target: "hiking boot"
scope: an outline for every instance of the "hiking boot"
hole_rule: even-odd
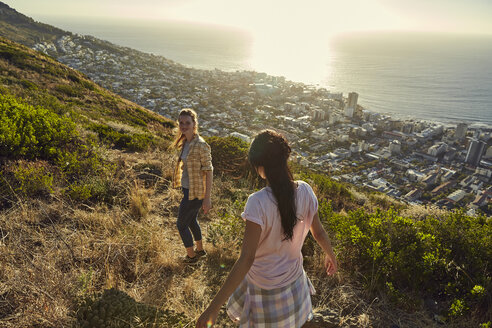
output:
[[[199,257],[198,256],[192,257],[190,257],[187,255],[181,259],[181,262],[185,264],[196,264],[198,261]]]
[[[196,257],[202,257],[207,255],[206,251],[204,250],[199,250],[201,251],[195,250]]]

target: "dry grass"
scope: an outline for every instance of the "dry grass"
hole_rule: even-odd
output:
[[[140,188],[136,182],[134,187],[131,191],[129,197],[129,210],[130,214],[134,219],[139,220],[146,218],[151,209],[151,204],[149,200],[149,191]]]
[[[181,195],[180,191],[169,187],[173,156],[163,152],[153,152],[137,156],[123,153],[113,154],[120,162],[128,188],[128,200],[111,206],[97,205],[76,207],[61,201],[20,200],[17,205],[0,213],[0,327],[71,327],[75,324],[74,313],[83,297],[110,287],[115,287],[126,292],[136,300],[161,308],[182,312],[189,318],[191,327],[194,319],[204,310],[223,282],[237,257],[239,250],[230,245],[213,246],[205,243],[208,256],[195,266],[184,266],[177,259],[185,254],[184,248],[175,227],[175,220]],[[401,327],[432,327],[437,326],[426,313],[420,312],[410,314],[397,310],[387,301],[380,297],[369,296],[357,281],[353,280],[343,267],[335,277],[325,277],[322,268],[322,259],[318,248],[304,266],[318,293],[313,299],[316,310],[322,312],[327,309],[336,314],[333,325],[341,327],[390,327],[393,323]],[[236,181],[216,177],[212,202],[214,207],[206,217],[201,214],[200,221],[206,238],[209,223],[216,221],[224,213],[234,216],[240,216],[235,202],[243,202],[250,191],[248,186]],[[142,162],[160,166],[162,175],[152,183],[146,185],[140,182],[134,169]],[[223,310],[219,316],[217,327],[233,327]],[[227,246],[230,250],[223,253],[222,248]]]

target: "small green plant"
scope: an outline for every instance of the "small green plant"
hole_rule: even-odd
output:
[[[35,196],[53,193],[53,174],[44,166],[40,165],[36,165],[36,163],[26,163],[20,162],[18,166],[14,170],[14,174],[16,185],[16,192],[23,194],[25,196]]]
[[[81,273],[78,278],[78,287],[79,289],[78,294],[82,295],[84,297],[89,296],[89,293],[92,287],[94,275],[94,271],[92,267],[90,267],[88,271]]]
[[[468,309],[468,308],[463,300],[459,299],[455,299],[451,305],[449,311],[449,315],[452,317],[456,317],[463,316]]]
[[[208,228],[207,241],[224,251],[231,251],[231,248],[239,250],[243,239],[245,223],[240,216],[241,211],[244,207],[245,202],[235,201],[232,207],[232,213],[225,211],[220,215],[218,219],[209,224]]]

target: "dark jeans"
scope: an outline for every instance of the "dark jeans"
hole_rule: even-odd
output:
[[[197,220],[199,209],[201,208],[203,200],[200,200],[196,198],[192,200],[189,200],[189,189],[182,188],[183,194],[183,198],[180,204],[178,214],[177,222],[176,224],[180,235],[185,247],[187,248],[193,246],[193,240],[198,241],[202,239],[201,230],[200,226]]]

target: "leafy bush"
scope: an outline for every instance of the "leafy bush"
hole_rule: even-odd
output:
[[[26,80],[21,80],[21,83],[24,88],[34,90],[38,89],[38,86],[33,82]]]
[[[404,299],[432,298],[448,305],[448,314],[453,316],[462,315],[471,307],[485,311],[490,307],[491,289],[490,258],[492,258],[492,221],[484,217],[469,217],[459,210],[440,218],[430,218],[420,221],[400,216],[394,209],[369,213],[361,209],[351,212],[346,216],[334,213],[329,204],[325,202],[320,205],[320,213],[329,230],[335,233],[338,245],[342,266],[362,274],[369,289],[387,290],[392,295],[405,295]]]
[[[244,176],[249,173],[250,167],[247,161],[247,157],[249,144],[239,138],[231,136],[225,137],[218,137],[214,136],[206,139],[210,146],[211,147],[212,161],[215,173],[221,173],[230,174],[236,176]]]
[[[18,161],[12,161],[0,166],[0,193],[2,196],[0,199],[0,208],[9,207],[21,196],[24,197],[42,197],[54,193],[53,186],[54,175],[48,163],[43,161],[31,162],[20,160]]]
[[[73,86],[66,84],[55,85],[55,90],[70,97],[77,97],[81,95],[82,94],[80,90],[77,88]]]
[[[32,196],[45,195],[53,192],[53,174],[41,163],[22,163],[21,161],[13,171],[15,178],[15,190],[25,196]]]
[[[55,159],[77,136],[74,122],[66,117],[62,117],[51,111],[42,107],[34,107],[21,102],[10,96],[0,95],[0,156],[21,157],[32,159],[38,158],[43,159]]]
[[[79,179],[70,184],[64,193],[69,196],[71,200],[82,202],[103,202],[109,204],[113,204],[116,197],[120,196],[121,191],[118,189],[117,184],[114,183],[113,178],[110,174],[105,175],[101,174],[102,175],[89,176]]]
[[[122,130],[118,131],[107,125],[99,124],[90,124],[89,129],[97,133],[100,140],[105,143],[113,146],[118,149],[126,149],[132,151],[140,151],[148,149],[153,143],[154,139],[152,135],[148,134],[130,134]]]

